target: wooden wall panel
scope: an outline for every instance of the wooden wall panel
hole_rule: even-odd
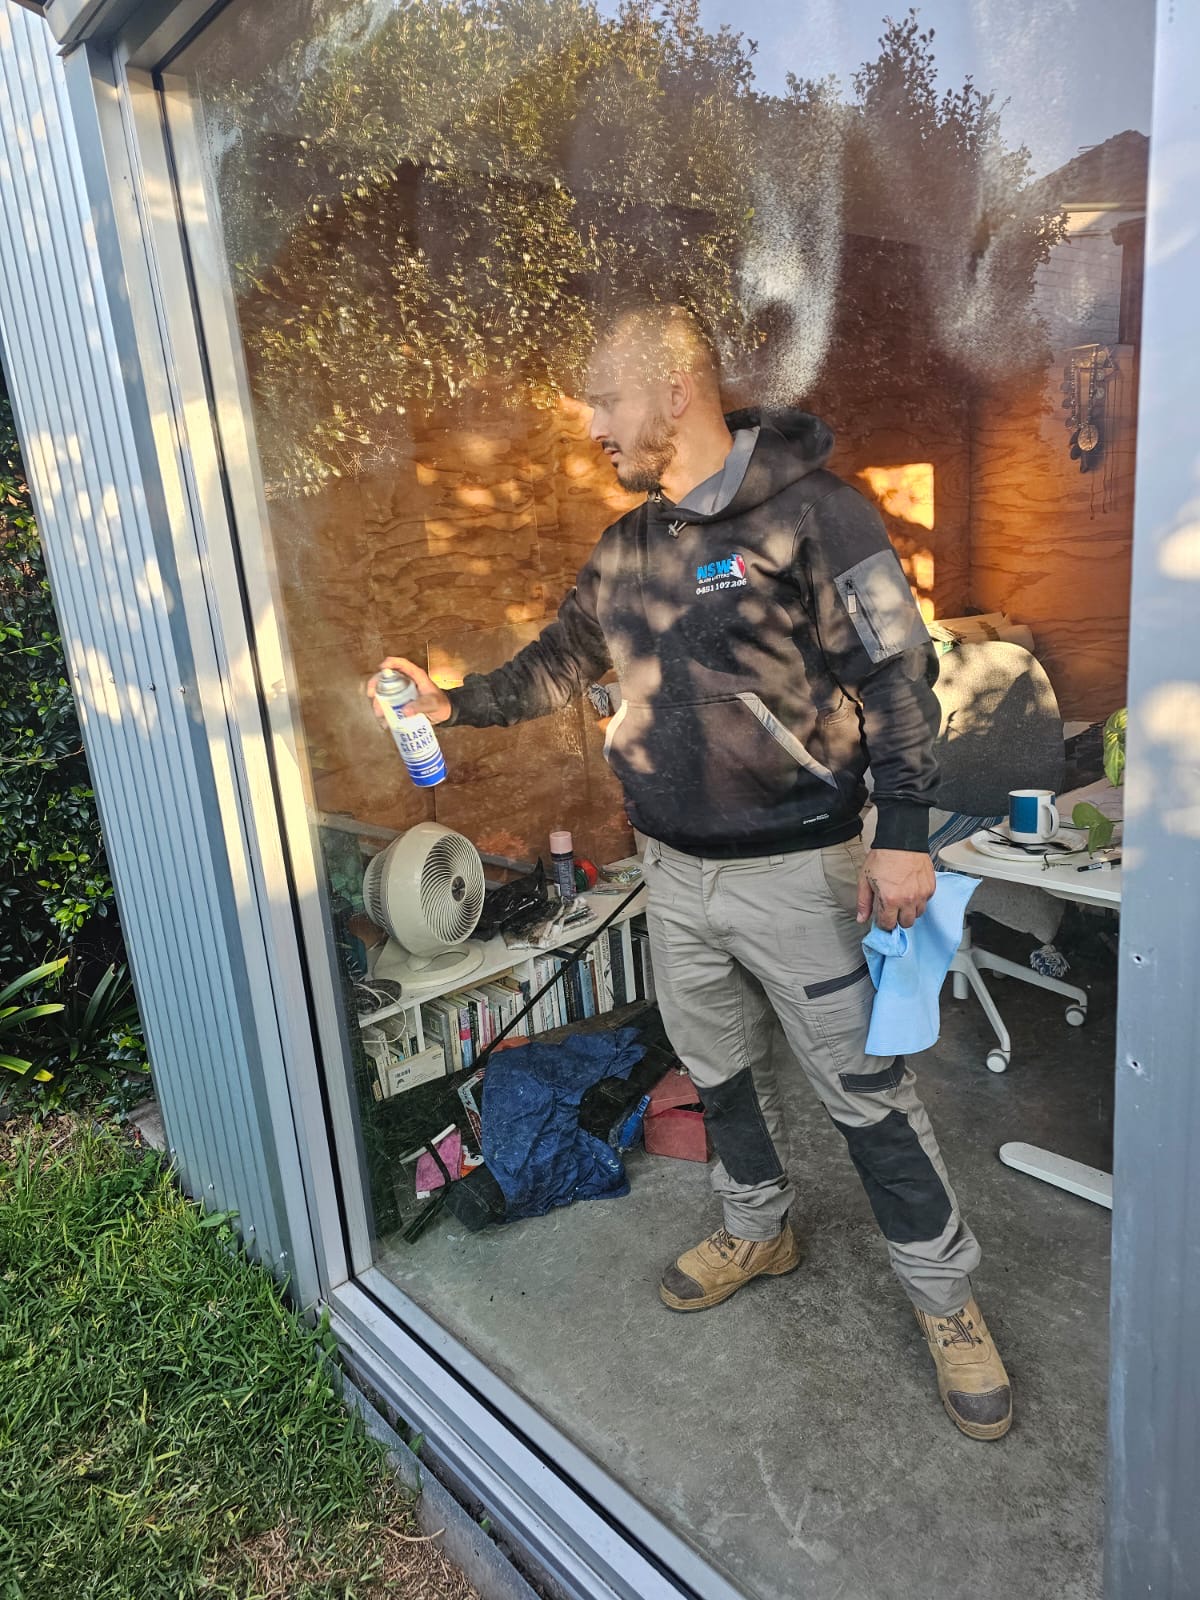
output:
[[[972,435],[971,601],[981,611],[1001,610],[1030,627],[1066,718],[1097,720],[1125,703],[1134,473],[1136,374],[1133,349],[1119,346],[1113,351],[1118,371],[1108,390],[1106,460],[1086,475],[1071,458],[1060,393],[1065,351],[1044,375],[993,391],[976,407]]]
[[[429,817],[465,833],[484,850],[526,859],[547,853],[550,828],[568,826],[582,851],[602,861],[626,854],[633,844],[619,790],[600,754],[604,729],[586,703],[514,729],[444,729],[449,779],[432,791],[413,788],[387,735],[378,728],[363,694],[364,681],[385,654],[409,655],[447,685],[505,661],[549,622],[603,528],[637,500],[623,494],[587,436],[585,408],[567,403],[557,411],[519,415],[474,427],[429,427],[415,436],[410,457],[377,475],[272,508],[273,538],[300,713],[319,808],[399,830]]]

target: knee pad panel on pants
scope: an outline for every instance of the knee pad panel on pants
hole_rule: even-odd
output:
[[[784,1175],[780,1159],[765,1123],[750,1069],[746,1068],[720,1084],[697,1090],[705,1109],[707,1126],[714,1147],[729,1176],[737,1183],[749,1186],[780,1180]]]
[[[845,1138],[880,1229],[890,1244],[910,1244],[939,1238],[952,1216],[952,1207],[945,1186],[904,1113],[894,1109],[879,1122],[855,1128],[832,1119]]]

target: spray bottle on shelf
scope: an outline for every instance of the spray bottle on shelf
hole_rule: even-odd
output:
[[[384,711],[385,718],[410,776],[418,787],[431,787],[447,778],[445,760],[432,725],[426,715],[404,716],[401,709],[417,697],[418,691],[413,679],[393,668],[384,668],[377,677],[375,694]]]
[[[551,853],[551,881],[557,885],[561,901],[570,901],[576,897],[572,834],[565,830],[553,830],[549,837]]]

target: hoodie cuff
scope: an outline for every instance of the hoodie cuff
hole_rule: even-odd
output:
[[[894,800],[876,800],[878,820],[872,844],[872,848],[914,851],[928,854],[929,808],[923,804]]]
[[[451,708],[449,718],[439,726],[450,726],[460,723],[470,724],[469,709],[470,694],[464,695],[463,687],[445,690]]]

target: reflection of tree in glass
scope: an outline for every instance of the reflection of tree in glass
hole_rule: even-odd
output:
[[[1033,353],[1038,333],[1029,305],[1033,270],[1056,237],[1056,221],[1021,203],[1029,172],[1026,152],[1005,149],[996,108],[971,86],[937,97],[929,35],[911,17],[885,26],[880,55],[857,74],[849,101],[835,83],[792,80],[786,96],[764,96],[753,87],[753,45],[728,29],[703,29],[696,0],[628,1],[610,18],[586,0],[360,0],[335,7],[299,0],[307,27],[286,55],[248,77],[205,72],[202,89],[269,479],[293,492],[385,464],[412,437],[406,413],[436,405],[551,404],[577,371],[591,335],[593,305],[610,292],[644,291],[690,300],[715,329],[735,371],[751,372],[762,398],[793,399],[816,379],[830,344],[847,233],[917,245],[943,353],[982,373]]]

